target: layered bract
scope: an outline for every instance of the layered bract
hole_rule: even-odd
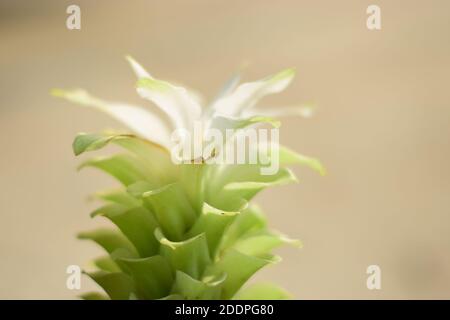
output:
[[[298,242],[268,228],[266,220],[259,208],[250,201],[265,188],[297,181],[293,173],[287,166],[295,164],[307,165],[324,175],[324,170],[318,160],[303,156],[283,147],[278,147],[280,169],[275,175],[260,175],[261,164],[240,164],[172,163],[170,155],[170,131],[181,127],[190,130],[194,121],[201,121],[209,128],[244,128],[272,121],[272,117],[287,114],[310,115],[305,107],[257,109],[254,104],[263,96],[283,90],[292,79],[294,72],[290,69],[259,81],[237,85],[236,78],[219,94],[218,98],[206,107],[200,105],[196,95],[186,89],[155,79],[132,59],[128,59],[138,77],[137,90],[142,97],[151,101],[163,112],[164,116],[159,116],[151,109],[100,100],[81,90],[54,90],[53,94],[85,106],[95,107],[111,115],[129,127],[130,134],[106,132],[98,134],[81,133],[74,139],[73,148],[76,155],[103,148],[110,144],[118,145],[122,151],[113,155],[91,158],[81,164],[80,168],[91,167],[99,169],[117,179],[121,186],[113,190],[98,193],[94,196],[105,203],[92,213],[92,217],[103,217],[111,221],[113,227],[80,233],[79,238],[92,240],[102,247],[107,254],[93,261],[97,271],[85,271],[103,289],[105,293],[88,293],[82,296],[87,299],[284,299],[290,297],[284,290],[267,283],[244,286],[248,279],[262,267],[278,262],[280,258],[272,254],[272,250],[283,244],[302,245]]]

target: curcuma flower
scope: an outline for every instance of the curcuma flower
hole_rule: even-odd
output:
[[[200,136],[199,141],[204,142],[212,130],[221,133],[230,130],[245,132],[262,124],[279,125],[274,118],[286,115],[310,116],[310,108],[257,108],[256,103],[265,96],[284,90],[293,79],[294,70],[288,69],[259,81],[239,84],[237,77],[231,80],[212,103],[203,107],[197,95],[186,89],[154,78],[130,57],[126,57],[138,78],[137,91],[141,97],[154,103],[144,107],[105,101],[92,96],[85,91],[53,89],[52,94],[83,106],[96,108],[112,116],[130,129],[130,133],[105,132],[98,134],[79,133],[72,144],[75,155],[100,149],[114,143],[123,149],[123,153],[89,159],[81,164],[79,168],[90,167],[97,168],[116,178],[121,185],[116,189],[95,194],[105,205],[91,213],[92,217],[102,216],[110,220],[115,227],[110,229],[101,229],[80,233],[78,238],[93,240],[106,251],[106,255],[94,260],[95,271],[85,271],[102,289],[105,293],[86,293],[82,297],[86,299],[283,299],[291,297],[283,289],[267,283],[244,286],[248,279],[262,267],[278,262],[280,258],[272,254],[272,250],[283,244],[302,245],[298,242],[268,228],[265,218],[258,206],[249,203],[259,192],[268,187],[298,181],[287,166],[297,164],[307,165],[321,174],[326,173],[318,160],[304,156],[284,147],[264,149],[268,141],[260,141],[247,146],[258,151],[265,150],[271,156],[269,160],[242,164],[223,161],[209,162],[205,160],[217,158],[225,150],[224,145],[237,138],[238,134],[227,136],[223,144],[216,141],[206,154],[203,147],[199,152],[187,153],[187,161],[175,162],[171,152],[174,147],[174,132],[182,130],[184,143],[187,136]],[[271,174],[262,174],[261,168],[270,165],[275,157],[281,167]],[[195,138],[183,144],[183,150],[198,142]]]

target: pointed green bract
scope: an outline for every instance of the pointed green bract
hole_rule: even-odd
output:
[[[91,167],[99,169],[109,174],[114,177],[125,186],[129,185],[135,182],[147,179],[152,180],[151,176],[141,164],[139,160],[135,157],[129,154],[118,154],[110,156],[94,158],[86,161],[79,166],[79,170],[86,167]]]
[[[138,259],[118,259],[125,267],[133,279],[137,290],[135,292],[138,298],[143,299],[160,299],[168,294],[172,285],[173,279],[172,269],[166,260],[162,256],[156,255],[148,258]]]
[[[125,249],[130,252],[136,255],[136,250],[130,241],[121,233],[119,231],[102,228],[96,230],[79,233],[78,236],[79,239],[87,240],[91,240],[95,242],[103,248],[106,252],[110,254],[118,249]]]
[[[85,152],[101,149],[110,143],[114,143],[131,152],[133,155],[120,155],[116,161],[129,162],[126,169],[132,171],[135,175],[130,179],[137,179],[136,175],[133,171],[140,171],[143,180],[146,178],[153,183],[153,187],[160,186],[172,182],[176,173],[177,169],[170,159],[170,155],[168,151],[159,145],[143,140],[133,135],[125,134],[92,134],[80,133],[75,139],[73,143],[74,154],[79,155]],[[110,158],[98,158],[87,162],[79,167],[88,166],[95,166],[109,173],[119,179],[120,168],[127,165],[120,163],[116,166]],[[115,170],[114,166],[119,168]],[[111,165],[113,168],[109,169]]]
[[[290,239],[283,235],[272,232],[268,232],[267,230],[263,230],[248,234],[241,238],[234,244],[233,248],[238,251],[245,254],[253,256],[262,256],[269,253],[274,249],[284,244],[289,244],[300,248],[303,244],[298,240]]]
[[[229,212],[215,208],[211,206],[204,202],[202,213],[195,223],[189,231],[187,235],[191,237],[204,233],[205,235],[209,251],[210,257],[213,258],[216,256],[216,250],[223,236],[225,229],[229,226],[239,213],[240,212]]]
[[[210,263],[211,261],[206,240],[205,235],[201,234],[187,240],[178,242],[171,241],[164,237],[164,236],[160,230],[155,230],[155,236],[161,244],[160,252],[170,263],[175,269],[183,272],[193,277],[198,279],[202,276],[205,269]]]
[[[111,300],[125,300],[129,299],[131,294],[134,290],[133,285],[131,278],[123,273],[119,272],[109,272],[99,271],[94,273],[88,273],[89,277],[90,277],[99,285],[103,288],[108,295]]]
[[[81,295],[80,296],[81,299],[86,300],[109,300],[107,296],[98,292],[88,292]]]
[[[227,276],[224,282],[221,297],[223,299],[231,299],[234,295],[254,273],[266,265],[271,263],[275,263],[280,260],[274,256],[268,255],[264,257],[258,257],[247,255],[233,249],[226,252],[215,264],[210,266],[206,272],[207,275],[211,275],[223,273]]]
[[[202,280],[198,280],[193,278],[187,274],[181,271],[177,271],[174,285],[173,292],[175,292],[181,296],[185,299],[192,300],[205,300],[220,299],[221,295],[222,286],[227,276],[224,273],[222,276],[206,278]]]
[[[104,256],[98,258],[93,261],[94,265],[100,270],[108,272],[121,272],[120,268],[113,259],[109,256]]]
[[[302,155],[293,151],[288,148],[281,146],[279,150],[280,154],[280,164],[284,165],[288,165],[295,164],[305,165],[316,171],[322,175],[326,175],[326,170],[325,168],[318,159],[313,158]]]
[[[158,189],[145,192],[142,196],[144,200],[144,204],[153,212],[164,234],[168,236],[169,238],[177,241],[182,239],[184,234],[194,222],[196,215],[187,198],[178,184],[171,184]]]
[[[227,228],[223,234],[220,246],[220,250],[223,251],[227,249],[232,247],[239,239],[244,238],[248,234],[254,232],[267,230],[267,224],[266,220],[262,214],[257,207],[253,206],[254,207],[249,208],[236,217],[232,224]]]
[[[99,214],[106,217],[114,223],[135,247],[141,257],[148,257],[158,253],[159,246],[157,241],[153,234],[158,225],[151,212],[149,212],[145,207],[137,207],[129,209],[118,205],[110,205],[96,211]]]
[[[141,201],[127,193],[126,190],[118,189],[113,189],[115,190],[110,190],[96,193],[91,196],[92,199],[98,199],[102,200],[107,203],[114,203],[122,205],[128,207],[133,207],[141,205]]]

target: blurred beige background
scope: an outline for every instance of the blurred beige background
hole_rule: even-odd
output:
[[[243,67],[244,80],[253,80],[292,65],[298,72],[296,80],[286,92],[263,100],[262,105],[285,104],[313,101],[321,108],[312,120],[290,119],[284,121],[281,133],[285,144],[303,153],[320,157],[330,172],[324,179],[304,168],[295,168],[302,183],[266,191],[258,199],[276,228],[304,241],[305,247],[300,251],[290,248],[280,250],[284,262],[259,273],[257,277],[278,282],[300,299],[337,298],[399,299],[404,298],[450,298],[450,91],[448,87],[450,70],[450,1],[418,1],[323,1],[207,1],[11,1],[0,0],[0,298],[72,299],[79,293],[65,289],[66,267],[70,264],[84,264],[100,251],[93,244],[76,240],[74,234],[103,222],[89,219],[88,214],[94,205],[85,201],[88,194],[100,188],[110,186],[113,181],[92,170],[76,173],[77,160],[71,153],[71,143],[75,133],[121,126],[102,114],[51,98],[48,93],[51,87],[83,87],[104,98],[140,102],[133,88],[135,78],[122,56],[130,53],[159,78],[182,82],[212,98],[220,86],[233,72]],[[66,6],[77,3],[82,9],[82,31],[70,31],[65,28]],[[374,2],[382,9],[382,31],[369,31],[366,27],[366,7]],[[382,269],[382,290],[369,291],[366,287],[366,267],[377,263]],[[85,278],[81,285],[86,290],[96,287]]]

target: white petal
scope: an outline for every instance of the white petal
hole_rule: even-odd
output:
[[[231,117],[219,115],[215,115],[212,119],[210,124],[210,128],[214,130],[218,130],[223,138],[222,143],[215,146],[216,151],[221,152],[224,148],[228,147],[232,147],[235,140],[240,135],[246,136],[247,132],[251,127],[255,127],[262,124],[269,124],[275,128],[277,128],[280,126],[280,122],[273,119],[269,117],[259,116],[255,116],[247,118],[241,118]],[[207,129],[204,133],[204,139],[207,139],[209,131]]]
[[[185,85],[178,83],[176,83],[172,82],[172,85],[184,88],[189,96],[196,104],[200,106],[204,105],[205,98],[204,97],[200,92]]]
[[[236,74],[229,79],[222,88],[217,97],[217,99],[224,97],[232,93],[237,87],[240,81],[240,75],[238,74]]]
[[[234,116],[240,116],[245,109],[253,107],[260,99],[267,95],[283,91],[290,83],[294,76],[294,71],[291,69],[287,69],[274,75],[255,82],[244,83],[239,86],[232,93],[220,98],[214,103],[212,108],[217,112],[225,115]]]
[[[140,107],[119,103],[109,102],[101,100],[92,96],[83,90],[73,90],[69,91],[56,89],[51,92],[55,96],[60,97],[83,106],[96,108],[108,114],[125,125],[141,137],[162,145],[168,148],[170,145],[170,130],[166,123],[158,116]]]
[[[200,103],[201,99],[199,95],[180,86],[176,86],[167,82],[158,80],[154,78],[135,60],[132,57],[128,56],[126,58],[139,79],[137,87],[137,91],[140,96],[153,102],[164,112],[168,115],[175,128],[190,128],[194,120],[200,117],[201,113]]]
[[[236,74],[230,78],[223,86],[215,98],[211,102],[207,107],[204,113],[203,114],[203,118],[207,121],[215,112],[214,107],[215,109],[215,103],[220,99],[231,94],[236,88],[239,83],[240,79],[240,74]]]
[[[142,108],[128,105],[118,104],[111,104],[104,110],[112,116],[126,125],[139,135],[149,140],[160,144],[168,148],[170,147],[170,130],[168,127],[158,116],[151,113]]]
[[[147,70],[133,58],[131,56],[127,55],[125,58],[129,63],[134,72],[138,78],[138,79],[143,78],[153,78]],[[186,88],[186,89],[188,93],[194,101],[195,101],[200,105],[202,105],[203,101],[203,96],[198,92],[190,88]],[[173,83],[177,86],[179,84]]]
[[[140,78],[137,84],[137,91],[140,96],[153,102],[163,111],[167,114],[176,128],[185,128],[189,130],[193,127],[194,121],[200,119],[201,113],[201,107],[190,95],[185,88],[172,85],[170,83],[152,78]]]
[[[273,119],[274,118],[264,116],[256,115],[246,118],[242,118],[232,117],[220,115],[215,115],[211,122],[211,128],[217,129],[224,133],[227,130],[235,130],[245,128],[257,124],[268,123],[272,125],[273,127],[277,128],[280,126],[280,122]]]

